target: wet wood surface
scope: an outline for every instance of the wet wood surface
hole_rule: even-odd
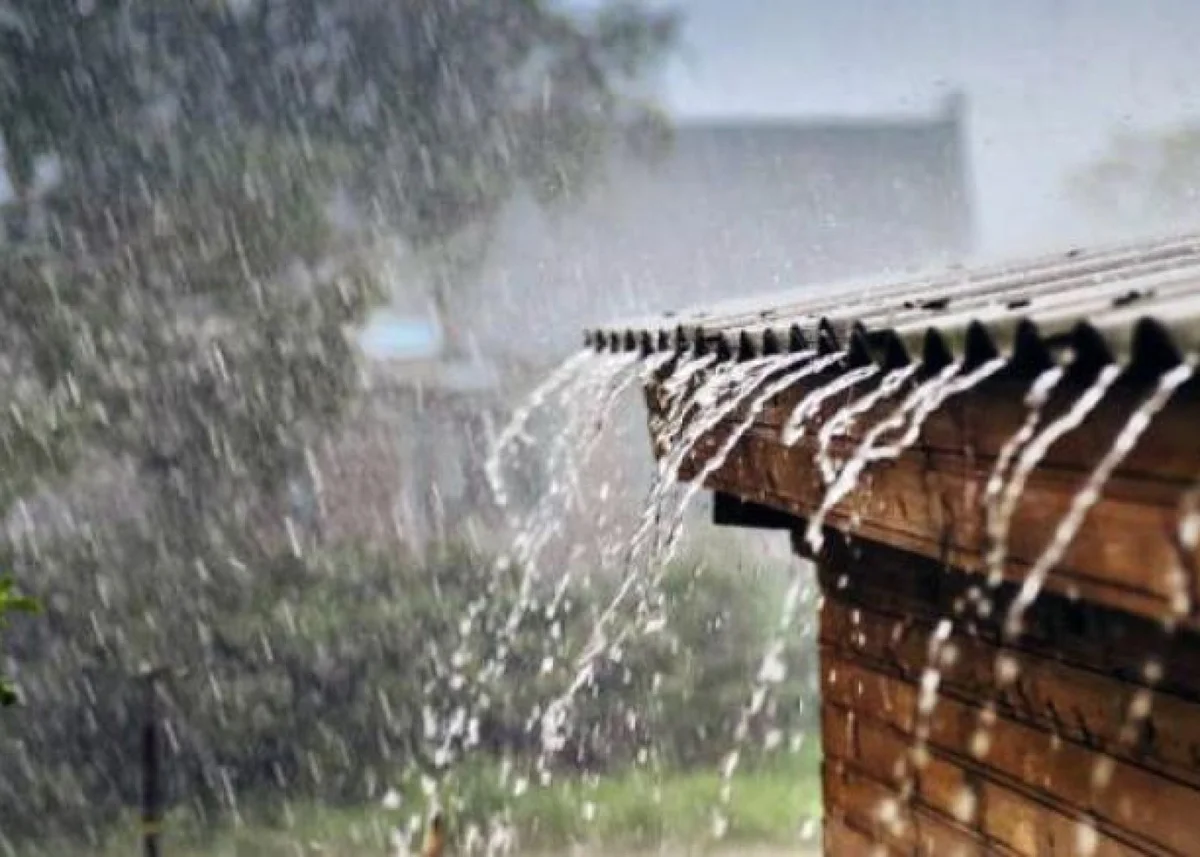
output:
[[[1184,855],[1200,853],[1200,637],[1188,632],[1169,633],[1148,620],[1052,595],[1035,604],[1029,636],[1006,642],[994,615],[984,619],[963,608],[973,578],[886,547],[833,543],[818,557],[824,598],[820,630],[825,802],[834,835],[848,842],[846,853],[858,853],[864,839],[905,854],[1118,855]],[[1013,587],[1006,585],[992,595],[1001,607],[1013,597]],[[921,686],[936,676],[936,692],[922,701]]]
[[[933,855],[1200,855],[1200,554],[1180,534],[1181,508],[1200,475],[1200,391],[1194,381],[1180,390],[1116,470],[1026,613],[1020,636],[1002,630],[1020,585],[1042,555],[1095,467],[1153,387],[1146,379],[1123,378],[1081,424],[1052,445],[1017,498],[997,583],[987,583],[987,487],[999,455],[1027,419],[1028,378],[999,377],[950,401],[929,416],[914,444],[895,459],[873,464],[851,494],[830,510],[816,559],[824,599],[820,633],[826,853]],[[801,533],[826,494],[818,453],[844,463],[878,421],[891,415],[902,396],[889,398],[821,450],[816,432],[832,415],[871,388],[867,384],[826,403],[799,444],[785,447],[779,430],[798,402],[833,376],[810,378],[768,405],[718,470],[705,478],[705,487],[793,515],[798,553],[809,551]],[[736,412],[700,441],[680,473],[692,480],[743,417]],[[1064,414],[1088,386],[1081,379],[1065,381],[1041,414],[1042,428]],[[657,389],[647,391],[653,414],[665,413]]]
[[[1050,590],[1157,619],[1175,610],[1183,622],[1200,628],[1200,554],[1182,549],[1179,537],[1180,501],[1200,476],[1200,388],[1190,382],[1176,396],[1117,470],[1045,585]],[[917,442],[898,459],[872,465],[855,491],[832,510],[826,521],[830,528],[942,561],[968,571],[982,571],[987,547],[985,489],[999,453],[1027,417],[1024,399],[1030,381],[1004,376],[948,401],[925,422]],[[1086,478],[1150,389],[1146,382],[1123,378],[1081,426],[1057,441],[1029,479],[1013,514],[1002,571],[1008,580],[1022,580],[1048,544]],[[871,387],[864,385],[825,404],[806,436],[790,449],[780,440],[780,427],[803,397],[833,377],[827,375],[802,382],[770,404],[734,449],[725,464],[705,480],[707,487],[808,519],[818,508],[826,490],[817,463],[816,429],[836,411]],[[859,420],[849,434],[828,446],[835,458],[848,459],[871,426],[890,415],[902,397],[892,397]],[[741,418],[735,414],[700,441],[680,477],[690,480]],[[1061,415],[1087,386],[1082,382],[1065,381],[1044,410],[1041,426]],[[663,416],[663,402],[653,387],[647,392],[652,412]]]

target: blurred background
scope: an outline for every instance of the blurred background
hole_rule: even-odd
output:
[[[0,285],[0,499],[5,517],[0,611],[32,596],[40,612],[9,614],[2,663],[17,703],[0,713],[0,853],[130,854],[140,796],[140,733],[149,716],[162,727],[166,854],[395,854],[416,843],[431,805],[447,809],[462,853],[557,852],[571,844],[613,851],[727,845],[733,854],[816,848],[819,814],[810,575],[781,539],[715,531],[696,502],[680,555],[615,599],[631,573],[630,540],[657,512],[646,500],[655,474],[638,386],[610,365],[522,404],[582,344],[582,330],[614,319],[1002,256],[1192,229],[1200,177],[1199,7],[1188,0],[1029,0],[562,2],[544,0],[13,0],[0,4],[0,131],[5,151]],[[552,701],[572,698],[567,741],[548,750],[541,727]],[[778,621],[788,588],[802,597],[798,615]],[[761,666],[784,651],[782,676]]]

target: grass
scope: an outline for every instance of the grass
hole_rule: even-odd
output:
[[[692,849],[774,845],[796,847],[801,841],[801,829],[820,817],[820,793],[816,747],[806,748],[735,773],[727,810],[728,828],[719,842],[714,836],[714,819],[720,806],[721,779],[715,770],[658,775],[640,770],[587,782],[581,780],[563,781],[514,796],[494,768],[462,774],[455,790],[462,803],[447,803],[453,831],[461,836],[473,822],[486,824],[487,818],[502,818],[516,830],[521,853],[560,853],[573,843],[602,848],[602,853],[633,852],[666,844]],[[163,857],[358,857],[389,854],[392,831],[425,814],[425,800],[412,792],[399,810],[376,807],[341,808],[317,805],[292,806],[285,818],[200,831],[181,818],[167,819],[163,845]],[[139,853],[133,823],[125,833],[113,837],[105,847],[88,853],[74,846],[69,851],[84,857],[115,857]],[[67,852],[47,844],[42,854]]]

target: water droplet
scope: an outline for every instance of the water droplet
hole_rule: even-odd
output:
[[[1093,788],[1097,790],[1102,790],[1107,788],[1115,771],[1115,760],[1107,756],[1100,756],[1093,764],[1091,775],[1091,783]]]
[[[712,824],[712,834],[714,838],[719,840],[724,838],[727,834],[729,830],[729,820],[723,813],[714,813]]]
[[[1076,830],[1076,857],[1091,857],[1098,851],[1099,843],[1099,837],[1094,823],[1089,820],[1079,821]]]

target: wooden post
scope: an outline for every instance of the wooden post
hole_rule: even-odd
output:
[[[161,784],[158,698],[158,680],[162,674],[162,669],[150,669],[143,672],[143,721],[141,733],[141,758],[142,792],[141,825],[144,857],[161,857],[160,840],[163,798]]]

